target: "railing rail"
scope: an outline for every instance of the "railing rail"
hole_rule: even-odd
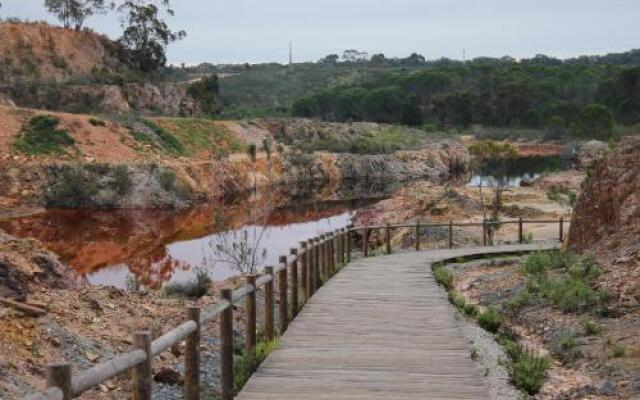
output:
[[[154,357],[186,339],[184,384],[185,400],[200,400],[201,386],[199,368],[201,326],[215,319],[219,319],[221,342],[220,371],[222,400],[231,400],[233,396],[233,306],[244,299],[246,313],[245,352],[250,355],[256,347],[257,326],[256,291],[264,290],[264,327],[265,338],[270,341],[275,337],[275,292],[277,292],[279,313],[278,333],[282,335],[299,310],[320,287],[337,272],[340,267],[351,262],[353,247],[352,233],[362,232],[362,247],[365,258],[369,255],[369,236],[373,230],[385,230],[384,247],[388,255],[392,252],[391,229],[412,228],[416,230],[416,250],[420,249],[421,231],[433,227],[449,227],[448,248],[453,248],[453,227],[483,227],[484,244],[487,245],[487,228],[492,225],[519,224],[518,241],[523,244],[524,224],[559,223],[559,240],[563,241],[565,219],[558,220],[526,220],[520,219],[511,221],[470,223],[426,223],[418,221],[412,224],[403,224],[344,228],[301,242],[299,248],[292,248],[289,255],[282,255],[278,267],[265,267],[263,276],[248,275],[245,285],[235,290],[223,289],[218,303],[205,309],[187,308],[185,322],[152,341],[149,332],[136,332],[133,339],[135,350],[120,354],[73,377],[69,363],[47,365],[47,390],[28,396],[23,400],[67,400],[77,397],[105,381],[132,370],[133,392],[132,398],[138,400],[151,400],[151,363]]]

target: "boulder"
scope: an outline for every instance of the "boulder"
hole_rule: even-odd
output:
[[[575,155],[576,166],[581,169],[586,169],[590,168],[599,160],[607,154],[609,147],[607,143],[595,140],[591,140],[581,145],[579,149]]]

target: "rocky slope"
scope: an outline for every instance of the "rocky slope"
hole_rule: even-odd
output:
[[[597,163],[591,172],[582,194],[579,198],[572,217],[573,222],[568,236],[568,246],[578,251],[594,251],[601,262],[607,268],[602,280],[605,285],[611,288],[621,302],[636,306],[640,304],[640,137],[627,137],[621,141],[609,156]]]
[[[294,147],[281,145],[269,154],[259,150],[255,162],[244,151],[248,143],[261,143],[266,138],[278,140],[265,121],[238,122],[189,119],[144,119],[124,125],[114,121],[101,120],[89,115],[38,112],[34,110],[0,107],[0,150],[4,155],[0,161],[0,214],[3,208],[16,210],[22,207],[70,207],[130,208],[187,207],[215,196],[239,193],[255,187],[309,182],[322,183],[340,182],[346,178],[379,179],[396,181],[417,178],[444,180],[460,168],[466,169],[469,162],[468,150],[462,143],[451,140],[434,140],[417,150],[378,155],[333,154],[326,152],[304,153]],[[73,142],[61,151],[50,154],[27,154],[15,145],[24,136],[34,118],[42,115],[57,119],[57,129],[63,129]]]
[[[40,22],[29,23],[21,22],[1,22],[0,27],[0,58],[0,82],[7,84],[34,82],[62,82],[74,78],[86,77],[97,71],[107,71],[111,73],[128,72],[129,68],[123,59],[122,48],[105,36],[88,31],[78,31],[53,26]]]

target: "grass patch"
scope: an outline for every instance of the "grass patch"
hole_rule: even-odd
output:
[[[592,256],[586,256],[580,259],[570,252],[563,251],[536,252],[526,258],[523,269],[528,274],[528,278],[525,290],[520,292],[504,305],[510,310],[516,311],[535,301],[545,300],[550,302],[556,307],[567,313],[587,312],[602,309],[610,299],[608,291],[596,288],[597,279],[602,272]]]
[[[444,287],[448,291],[453,289],[454,280],[454,276],[452,272],[448,270],[445,265],[440,263],[438,264],[434,264],[433,269],[434,275],[437,283]]]
[[[598,335],[601,331],[601,329],[599,325],[592,320],[590,319],[586,319],[582,321],[582,326],[584,330],[584,334],[588,336],[593,336]]]
[[[244,145],[231,132],[227,131],[221,123],[212,120],[193,118],[154,118],[152,122],[158,127],[175,137],[183,148],[186,155],[194,155],[201,151],[211,150],[217,158],[222,158],[232,153],[242,152]]]
[[[626,347],[622,345],[618,344],[613,344],[611,347],[612,356],[615,358],[621,358],[625,356],[626,354]]]
[[[557,357],[560,360],[564,363],[574,361],[582,357],[582,352],[578,349],[579,344],[575,332],[571,331],[560,331],[554,335],[551,341],[551,347],[553,352]]]
[[[477,317],[478,324],[484,329],[492,333],[497,333],[504,321],[504,318],[496,310],[490,309],[480,314]]]
[[[414,129],[398,126],[385,126],[380,129],[376,129],[356,137],[346,138],[328,137],[306,141],[297,144],[297,147],[304,152],[309,153],[316,151],[327,151],[337,153],[366,154],[385,154],[394,152],[398,150],[419,148],[427,138],[434,136],[422,130]]]
[[[192,280],[182,283],[172,283],[165,286],[164,291],[167,296],[173,297],[198,298],[205,296],[212,282],[212,280],[209,274],[206,270],[197,267],[195,270],[196,275]]]
[[[43,154],[66,154],[67,149],[75,144],[75,140],[69,135],[67,130],[59,128],[60,119],[56,117],[48,115],[40,115],[32,118],[23,126],[21,134],[16,139],[14,146],[17,150],[23,153],[32,155]]]
[[[539,392],[547,378],[547,371],[550,366],[550,361],[546,358],[537,356],[534,352],[526,349],[518,343],[505,335],[499,335],[497,338],[498,342],[503,346],[510,360],[509,371],[512,383],[519,389],[530,395],[534,395]]]
[[[552,186],[547,192],[547,198],[563,206],[569,206],[573,207],[577,199],[577,193],[564,186]]]
[[[264,361],[269,354],[280,347],[280,342],[278,338],[270,342],[261,341],[257,343],[253,354],[246,355],[240,354],[234,354],[234,391],[236,394],[240,392],[250,377],[256,370],[260,364]]]
[[[141,119],[139,122],[147,128],[151,132],[146,132],[139,130],[135,130],[131,133],[135,139],[142,142],[149,143],[169,153],[176,155],[186,155],[187,151],[181,142],[172,134],[154,122],[148,119]]]

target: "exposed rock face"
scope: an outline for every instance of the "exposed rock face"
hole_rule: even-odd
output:
[[[167,116],[198,116],[204,114],[198,102],[187,93],[187,86],[173,83],[152,84],[148,83],[131,83],[123,86],[115,85],[63,85],[15,86],[0,89],[0,99],[4,98],[6,102],[15,102],[19,107],[75,112],[92,112],[110,114],[125,114],[132,110],[149,115],[161,114]]]
[[[367,178],[405,180],[422,178],[433,179],[445,179],[468,170],[470,159],[469,154],[465,146],[458,142],[449,141],[434,144],[430,149],[418,151],[401,151],[387,155],[363,155],[341,154],[336,155],[336,163],[344,178]]]
[[[0,297],[13,298],[20,300],[24,300],[32,287],[41,288],[45,286],[52,287],[67,287],[71,281],[69,277],[64,275],[68,272],[65,267],[54,253],[46,250],[36,240],[18,239],[0,231]]]
[[[581,169],[587,169],[591,167],[599,160],[605,156],[609,149],[608,144],[597,140],[593,140],[582,144],[577,152],[575,156],[576,166]]]
[[[604,159],[596,163],[581,195],[575,207],[568,239],[568,246],[579,251],[593,251],[607,268],[607,273],[604,280],[615,292],[620,294],[620,299],[632,301],[632,292],[640,282],[640,137],[629,137],[622,140],[614,150]]]

